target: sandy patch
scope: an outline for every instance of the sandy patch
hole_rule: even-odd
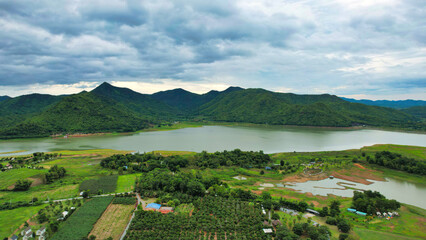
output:
[[[265,187],[275,187],[275,185],[271,183],[262,183],[264,184],[260,184],[260,186]]]
[[[364,184],[368,185],[374,183],[372,182],[367,180],[369,179],[379,181],[384,181],[386,180],[381,177],[377,176],[378,171],[367,169],[353,168],[349,170],[343,169],[345,170],[339,170],[332,173],[333,176],[337,178],[345,180]]]
[[[303,173],[299,173],[301,174],[286,177],[280,181],[285,182],[301,182],[301,183],[309,181],[316,181],[325,179],[329,177],[329,175],[325,173],[321,173],[316,175],[310,175]]]
[[[32,181],[31,187],[37,186],[43,184],[43,180],[40,178],[28,178],[28,180]]]
[[[258,195],[260,195],[262,192],[263,191],[257,190],[251,190],[252,192]]]
[[[247,180],[247,178],[242,176],[236,176],[232,178],[235,178],[233,179],[242,180]]]
[[[311,201],[308,203],[312,203],[315,207],[317,207],[321,204],[319,202],[315,201]]]

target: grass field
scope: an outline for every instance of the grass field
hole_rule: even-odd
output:
[[[74,213],[62,224],[57,232],[52,236],[51,240],[69,240],[82,239],[83,237],[87,237],[96,222],[103,213],[110,203],[113,197],[103,197],[101,198],[96,198],[92,199],[87,202]]]
[[[367,229],[355,228],[354,231],[362,240],[385,240],[383,239],[390,240],[412,240],[423,239],[421,238],[416,238],[410,237],[394,234],[387,232],[381,232]]]
[[[47,170],[40,170],[24,168],[20,168],[22,169],[14,169],[3,172],[0,172],[0,189],[3,189],[8,187],[12,185],[18,180],[22,180],[31,177],[37,176],[47,172]]]
[[[115,192],[119,193],[124,192],[129,192],[134,190],[135,181],[137,177],[141,175],[142,174],[138,173],[136,174],[120,175],[118,178],[117,182],[117,186]]]
[[[89,235],[89,236],[93,235],[96,236],[96,239],[106,239],[111,236],[114,240],[118,240],[121,236],[130,219],[132,212],[134,209],[134,205],[110,204],[108,207],[96,223],[93,228]]]
[[[28,207],[18,208],[11,210],[6,210],[0,211],[0,239],[2,239],[6,237],[8,237],[17,229],[27,220],[31,218],[34,215],[41,209],[45,207],[47,205],[39,205],[41,206]]]

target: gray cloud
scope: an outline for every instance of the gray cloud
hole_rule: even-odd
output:
[[[74,84],[82,82],[121,81],[136,81],[153,82],[164,79],[192,82],[210,82],[247,87],[263,87],[275,90],[284,89],[300,93],[312,93],[329,92],[335,94],[357,95],[365,93],[390,94],[411,92],[416,93],[424,92],[426,75],[426,8],[417,1],[387,0],[379,1],[357,0],[333,0],[282,1],[276,0],[250,1],[188,1],[180,0],[138,1],[134,0],[94,1],[16,1],[0,1],[0,86],[21,86],[35,84]]]

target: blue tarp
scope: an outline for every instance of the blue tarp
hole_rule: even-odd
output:
[[[151,203],[147,205],[146,208],[150,208],[159,209],[161,208],[161,205],[156,203]]]

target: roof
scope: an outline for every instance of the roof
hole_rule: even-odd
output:
[[[272,229],[268,229],[270,228],[266,229],[263,229],[264,233],[272,233],[273,232]]]
[[[282,225],[281,221],[279,220],[273,220],[272,223],[274,226],[281,225]]]
[[[161,205],[156,203],[151,203],[147,205],[146,208],[160,209],[161,207]]]
[[[160,210],[174,211],[173,210],[175,209],[172,207],[161,207]]]
[[[17,240],[18,238],[18,236],[14,235],[10,238],[13,240]]]
[[[319,214],[319,212],[312,209],[306,209],[306,211],[317,214]]]

